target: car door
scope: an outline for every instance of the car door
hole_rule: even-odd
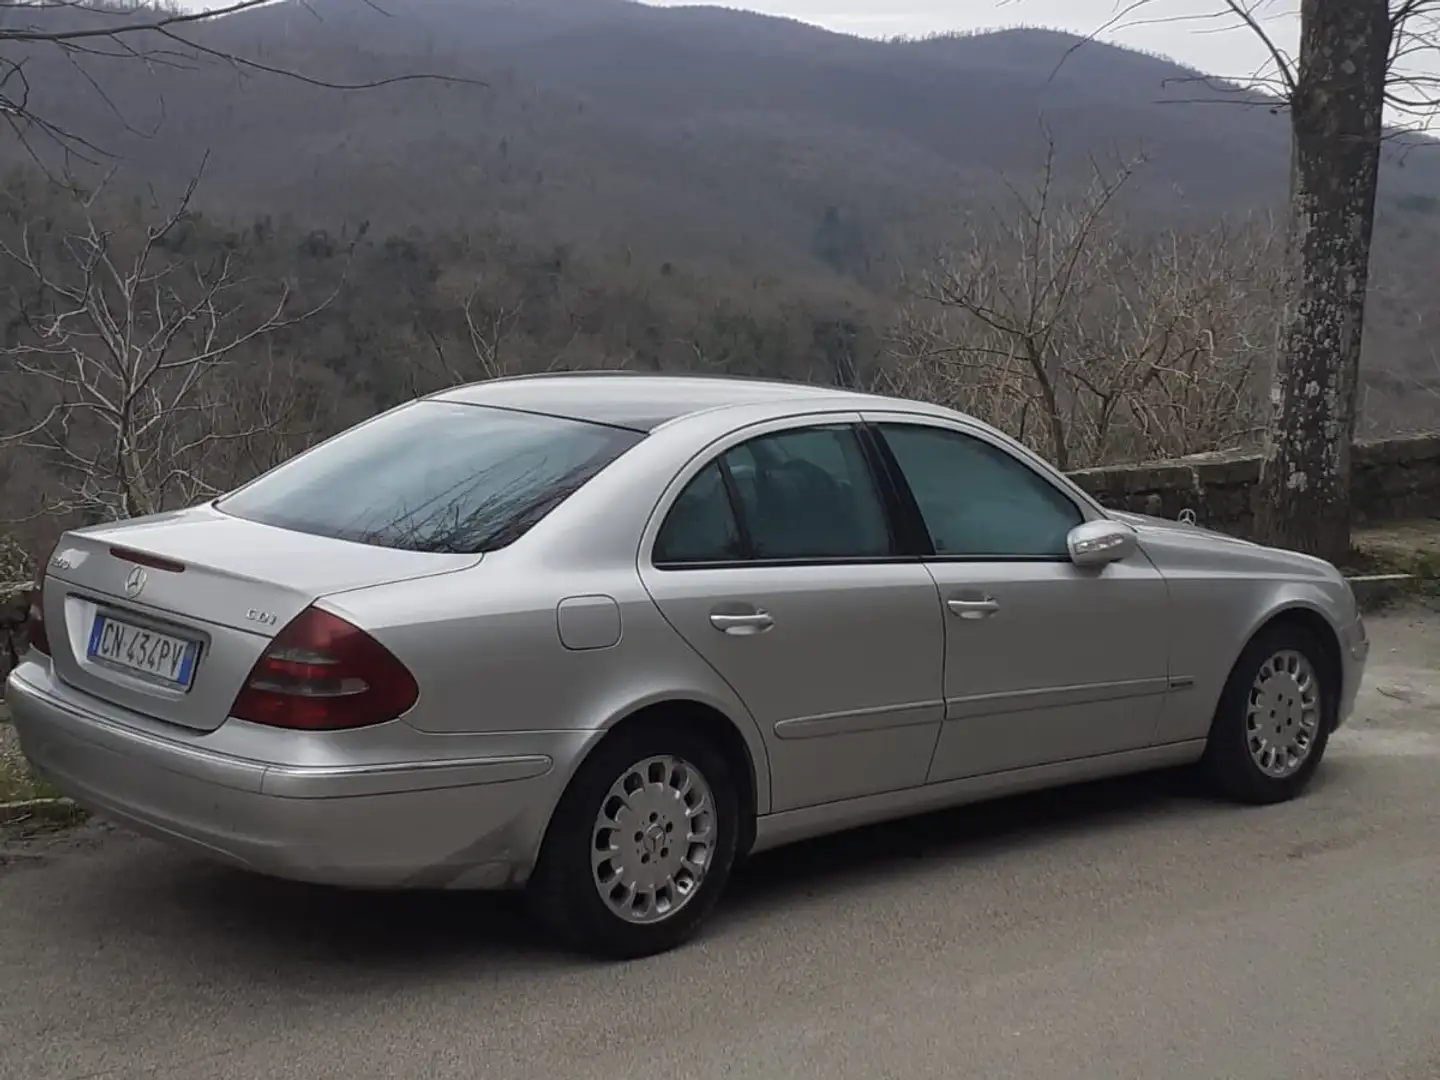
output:
[[[677,477],[647,531],[640,555],[641,578],[667,621],[731,686],[756,719],[769,750],[773,809],[779,811],[924,785],[942,719],[943,628],[935,582],[917,557],[900,555],[884,490],[876,477],[874,449],[862,438],[858,415],[829,416],[761,425],[718,442]]]
[[[1168,688],[1169,609],[1167,584],[1142,551],[1099,569],[1076,567],[1067,556],[1069,530],[1097,514],[1009,447],[984,432],[939,420],[867,414],[906,503],[919,518],[932,549],[925,561],[938,586],[945,616],[945,720],[929,773],[931,783],[1138,749],[1152,744]]]

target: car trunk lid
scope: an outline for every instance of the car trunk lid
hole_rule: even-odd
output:
[[[320,596],[461,570],[480,562],[481,555],[438,554],[367,545],[283,529],[232,517],[208,506],[65,534],[46,571],[45,613],[57,675],[84,692],[130,710],[195,729],[212,730],[220,725],[267,641]]]

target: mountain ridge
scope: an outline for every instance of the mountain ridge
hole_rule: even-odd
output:
[[[624,0],[412,0],[391,16],[355,0],[282,0],[192,28],[204,45],[340,82],[428,71],[487,83],[413,82],[350,94],[204,63],[194,70],[148,69],[132,61],[85,58],[85,71],[104,98],[51,51],[32,47],[32,94],[64,126],[118,154],[117,188],[173,199],[209,154],[196,206],[237,224],[271,216],[334,233],[367,221],[373,234],[465,230],[521,239],[527,248],[590,251],[659,267],[685,264],[697,279],[801,289],[844,295],[879,308],[893,303],[898,269],[923,270],[939,246],[962,242],[975,214],[1014,213],[1009,185],[1029,185],[1053,137],[1060,186],[1074,192],[1101,166],[1147,155],[1115,211],[1136,228],[1161,228],[1283,211],[1288,169],[1288,124],[1273,103],[1151,54],[1036,27],[887,41],[836,33],[795,20],[711,6],[651,7]],[[1384,170],[1377,261],[1377,365],[1391,371],[1424,351],[1418,334],[1440,238],[1440,158],[1390,153]],[[134,130],[116,129],[117,112]]]

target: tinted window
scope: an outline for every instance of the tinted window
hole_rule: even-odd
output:
[[[913,493],[938,555],[1022,558],[1067,555],[1067,533],[1083,520],[1075,503],[1024,463],[982,440],[932,427],[904,425],[883,425],[881,431]]]
[[[792,559],[880,557],[893,551],[885,510],[855,431],[846,425],[783,432],[754,439],[727,452],[724,460],[735,482],[753,556],[758,559]]]
[[[384,415],[286,463],[218,503],[221,510],[238,517],[283,528],[380,546],[441,553],[477,553],[503,547],[516,539],[643,436],[637,432],[547,416],[453,403],[421,401]]]
[[[712,463],[689,482],[669,512],[656,541],[653,560],[658,564],[731,561],[742,558],[745,554],[731,503],[718,464]]]

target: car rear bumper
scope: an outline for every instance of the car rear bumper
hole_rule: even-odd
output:
[[[128,723],[125,713],[57,682],[46,665],[27,661],[9,675],[6,694],[23,751],[37,770],[80,805],[147,835],[216,860],[281,878],[360,888],[508,888],[527,881],[550,814],[576,764],[599,734],[591,732],[536,732],[522,754],[515,751],[516,736],[505,736],[505,752],[486,757],[382,765],[296,766],[257,761],[197,745],[205,739],[172,737]]]

